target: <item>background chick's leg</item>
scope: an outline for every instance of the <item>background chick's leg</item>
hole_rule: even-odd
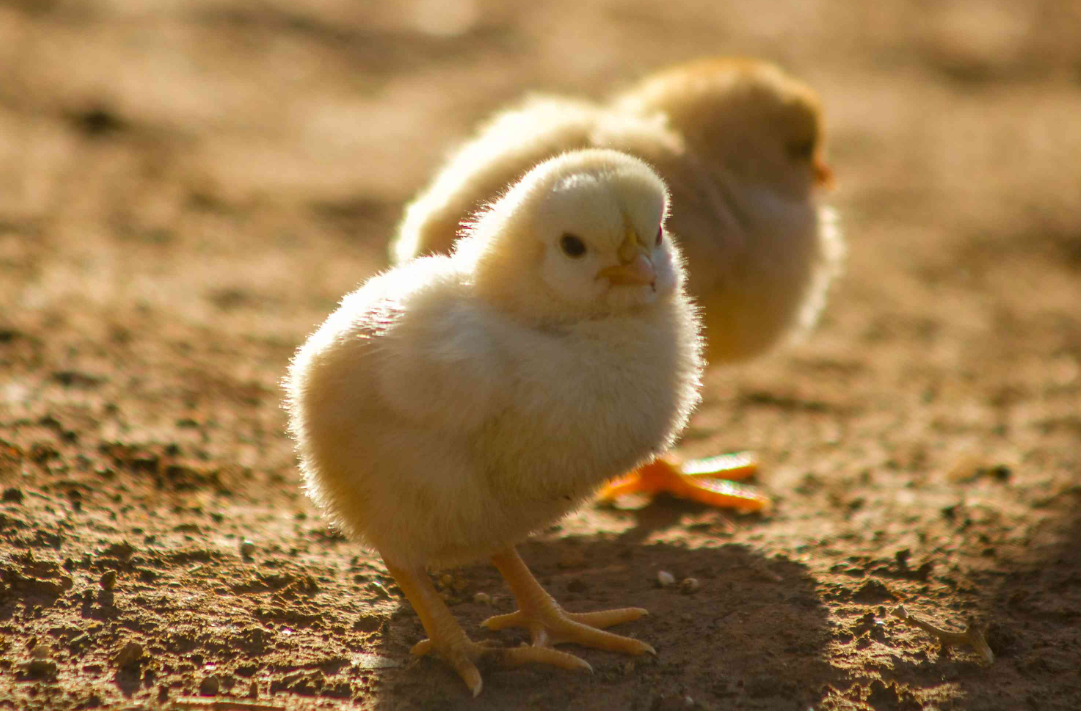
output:
[[[506,580],[519,604],[519,610],[514,613],[492,617],[481,624],[489,629],[496,630],[512,627],[523,627],[529,629],[535,650],[564,642],[570,642],[601,649],[637,655],[648,652],[652,654],[656,653],[652,646],[638,640],[606,632],[599,629],[636,619],[648,613],[644,608],[625,608],[588,613],[568,613],[545,591],[533,576],[515,549],[511,547],[493,556],[492,561]]]
[[[505,649],[489,642],[473,643],[456,621],[424,570],[419,568],[398,567],[383,558],[387,568],[420,618],[429,638],[415,644],[411,651],[415,656],[423,656],[434,651],[457,671],[475,698],[483,688],[482,678],[475,664],[483,655],[491,657],[504,666],[514,667],[529,663],[543,663],[570,670],[593,671],[585,661],[571,655],[551,649],[527,648]]]
[[[627,494],[640,493],[651,495],[663,492],[716,507],[732,508],[745,512],[768,510],[771,506],[771,500],[752,486],[738,484],[731,480],[747,478],[755,473],[758,464],[750,453],[742,452],[682,462],[666,458],[660,458],[610,482],[598,494],[599,500],[611,500]]]

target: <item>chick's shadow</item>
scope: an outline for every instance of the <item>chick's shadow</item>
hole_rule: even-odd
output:
[[[646,607],[650,615],[611,630],[647,641],[657,649],[657,657],[631,657],[567,644],[559,648],[584,658],[594,669],[592,676],[534,666],[508,671],[481,664],[485,687],[478,699],[471,699],[458,677],[443,662],[425,658],[394,673],[378,691],[376,708],[504,709],[509,708],[663,708],[686,703],[688,697],[707,706],[789,710],[816,702],[825,684],[837,684],[840,673],[824,660],[829,635],[826,608],[816,597],[815,582],[804,564],[768,557],[744,545],[727,543],[720,537],[696,536],[704,545],[693,550],[677,543],[644,543],[650,533],[677,525],[685,514],[703,511],[694,505],[662,498],[633,513],[638,524],[619,536],[543,534],[518,547],[539,582],[570,612],[630,606]],[[489,633],[478,625],[488,616],[513,611],[516,604],[493,566],[478,565],[454,572],[466,584],[463,595],[451,598],[451,610],[473,640],[494,639],[509,647],[529,641],[524,629]],[[395,617],[402,630],[379,653],[398,658],[408,657],[406,645],[425,636],[419,622],[403,600],[404,611]],[[658,580],[660,570],[671,574],[675,582],[665,587]],[[478,591],[491,597],[490,605],[473,600]]]

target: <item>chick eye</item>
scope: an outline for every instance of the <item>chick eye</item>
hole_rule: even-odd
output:
[[[563,253],[572,258],[578,258],[585,254],[586,250],[586,246],[580,238],[571,234],[564,234],[560,240],[560,246]]]
[[[655,247],[659,247],[663,239],[663,226],[658,228],[658,232],[655,241]]]
[[[790,143],[785,147],[790,157],[795,160],[810,160],[815,150],[815,141],[813,140],[798,141]]]

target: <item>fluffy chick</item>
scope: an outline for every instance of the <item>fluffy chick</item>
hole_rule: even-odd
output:
[[[739,362],[766,351],[787,334],[798,335],[813,326],[824,304],[829,284],[839,272],[845,250],[831,210],[816,204],[816,189],[832,182],[824,160],[824,137],[819,100],[809,87],[772,64],[755,60],[722,58],[697,61],[657,72],[604,104],[539,95],[494,117],[448,161],[430,186],[410,204],[391,248],[391,260],[400,263],[419,255],[449,251],[468,215],[496,197],[501,186],[524,174],[533,164],[563,150],[608,146],[643,158],[655,168],[672,190],[672,212],[668,225],[688,259],[688,292],[701,304],[709,363]],[[631,488],[675,490],[709,502],[757,509],[767,502],[762,496],[717,494],[711,482],[675,482],[659,463],[651,472],[655,483]],[[717,460],[697,473],[715,475],[729,469],[754,470],[743,458],[730,462]]]
[[[672,443],[697,403],[701,364],[697,316],[684,292],[681,255],[666,233],[667,193],[663,181],[642,161],[608,149],[568,153],[541,163],[480,215],[450,255],[421,258],[375,277],[349,296],[296,353],[285,381],[291,433],[295,437],[308,494],[354,537],[377,551],[419,615],[429,637],[412,650],[419,655],[434,651],[451,663],[476,695],[483,685],[474,662],[488,654],[509,665],[537,662],[588,670],[585,661],[550,647],[563,640],[633,654],[653,651],[647,644],[599,630],[646,613],[638,608],[578,614],[564,612],[529,573],[513,546],[588,499],[604,481],[649,459]],[[496,649],[469,641],[433,588],[424,567],[460,564],[487,557],[496,564],[517,599],[520,611],[484,622],[491,629],[522,625],[531,631],[534,647]]]

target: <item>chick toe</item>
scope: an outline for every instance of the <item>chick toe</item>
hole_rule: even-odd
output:
[[[411,654],[418,657],[435,654],[449,664],[459,675],[475,697],[482,691],[483,681],[476,664],[483,658],[504,667],[512,668],[530,664],[545,664],[568,670],[592,672],[591,665],[576,656],[545,647],[504,648],[496,642],[488,641],[473,642],[455,620],[424,571],[395,566],[388,563],[387,568],[417,613],[430,637],[419,642],[411,648]]]
[[[562,643],[574,643],[590,647],[634,655],[657,654],[653,647],[639,640],[603,631],[601,628],[637,619],[649,613],[644,608],[627,608],[585,613],[568,613],[541,587],[513,548],[493,556],[492,560],[509,585],[519,605],[519,610],[510,614],[494,616],[481,623],[485,627],[492,630],[521,627],[529,630],[534,650],[546,648]]]
[[[766,511],[772,506],[771,500],[752,486],[737,483],[733,480],[747,478],[755,473],[758,465],[749,453],[735,453],[678,463],[660,458],[608,483],[598,494],[599,501],[610,501],[624,495],[638,493],[652,495],[662,492],[720,508],[732,508],[742,512]]]

